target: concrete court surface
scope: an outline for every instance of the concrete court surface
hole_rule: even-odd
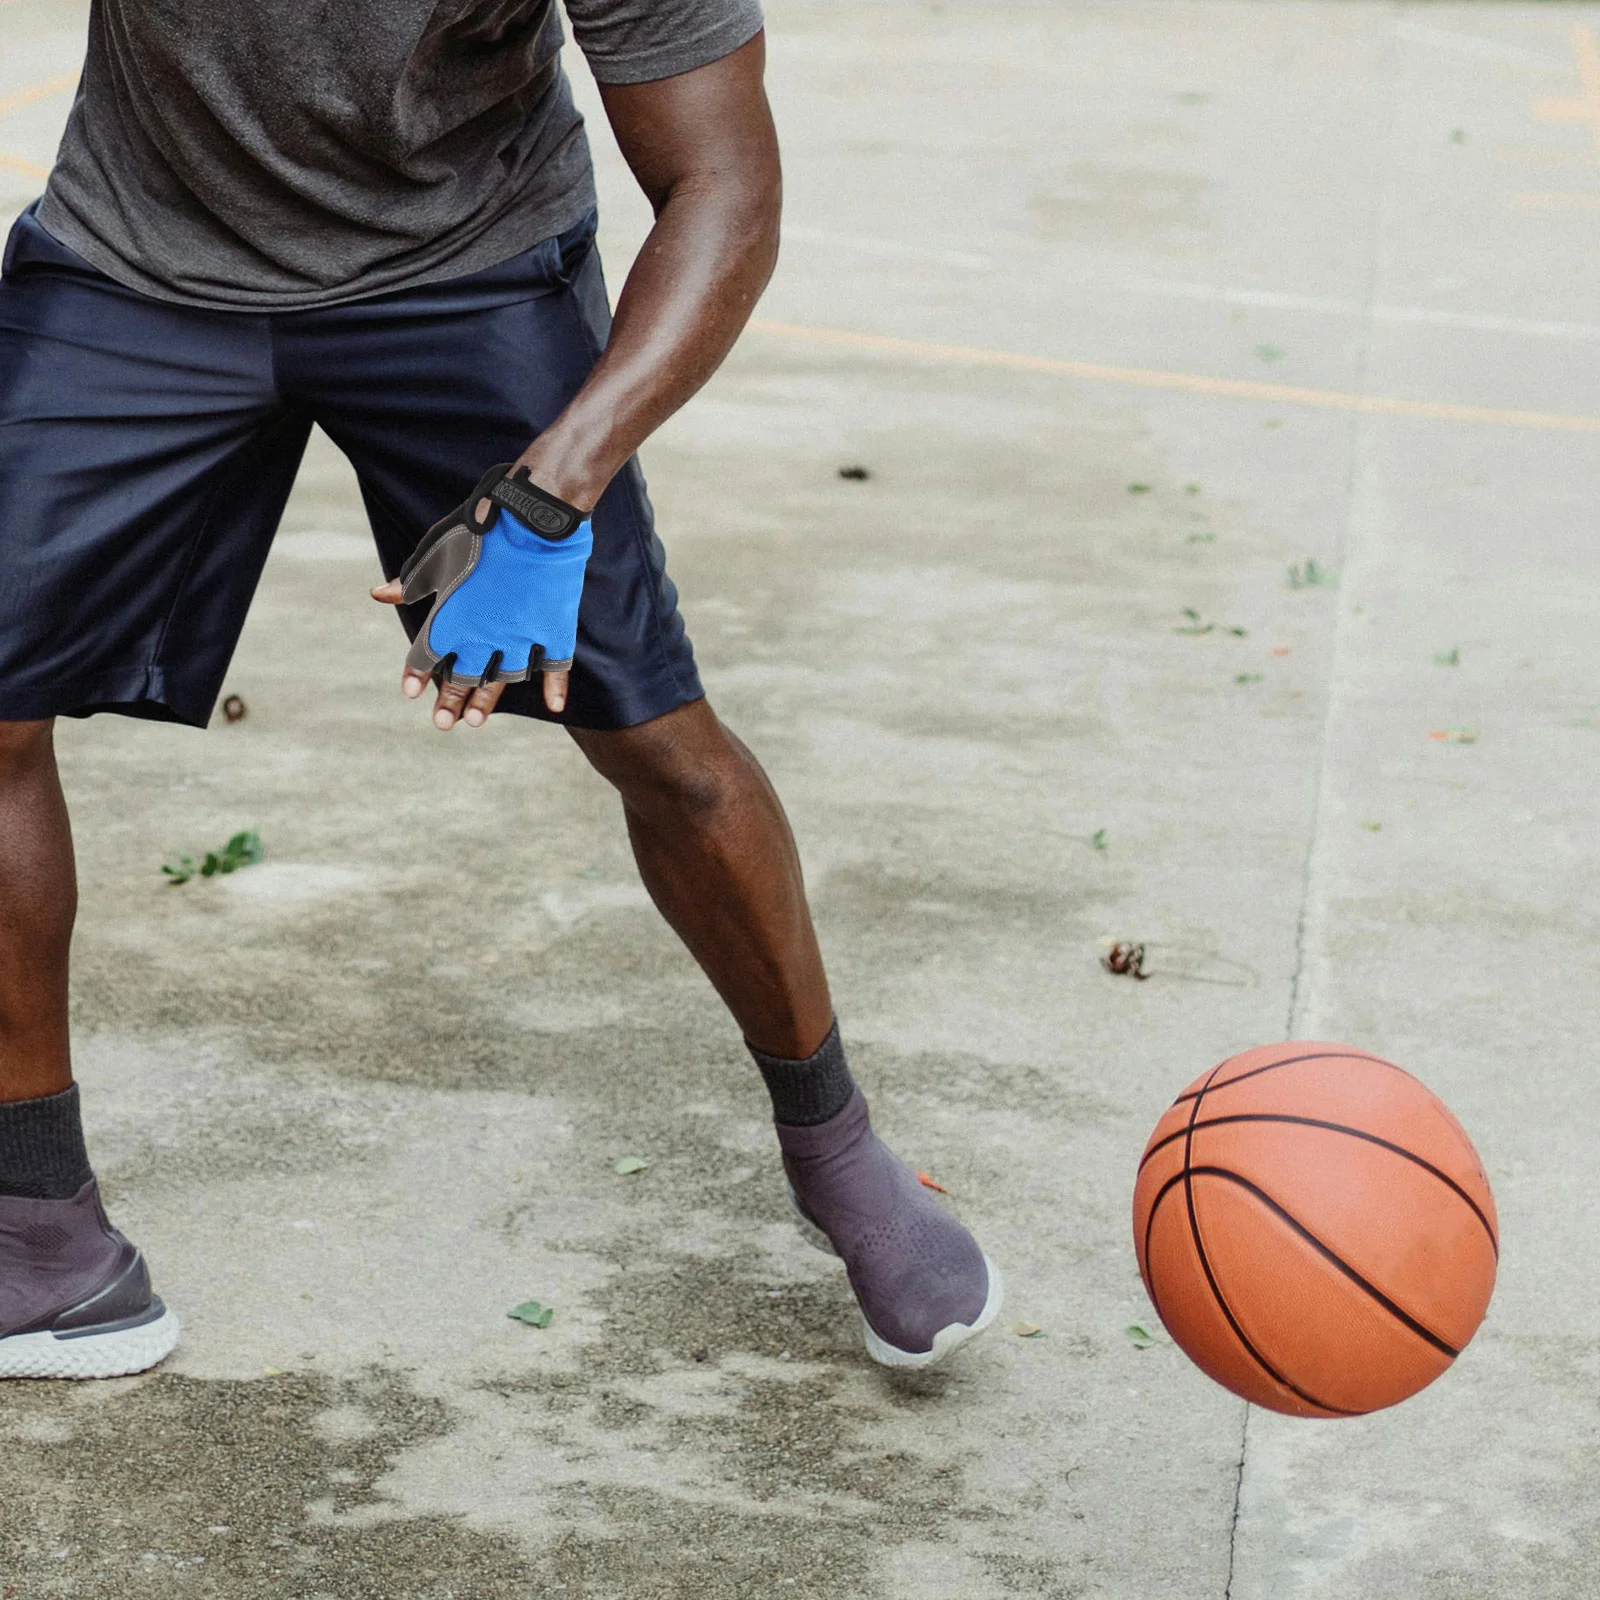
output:
[[[1109,1597],[1113,1600],[1575,1600],[1600,1594],[1600,1313],[1592,1215],[1595,968],[1600,304],[1600,6],[1431,4],[771,4],[772,91],[787,141],[789,240],[757,329],[645,460],[713,700],[767,762],[793,813],[857,1069],[894,1144],[944,1183],[1010,1277],[1005,1320],[945,1373],[896,1380],[864,1361],[841,1275],[792,1233],[758,1088],[728,1021],[636,886],[614,803],[557,732],[515,724],[440,737],[397,693],[400,635],[364,594],[375,573],[350,472],[324,442],[309,458],[230,680],[250,714],[206,734],[104,719],[62,730],[84,878],[76,993],[80,1074],[106,1188],[188,1331],[163,1372],[95,1387],[12,1387],[0,1399],[0,1592],[9,1600],[355,1600],[359,1597]],[[1125,1329],[1149,1315],[1128,1239],[1133,1167],[1150,1124],[1189,1077],[1239,1047],[1290,1035],[1349,1039],[1406,1063],[1447,1099],[1477,1140],[1500,1202],[1505,1258],[1489,1321],[1452,1373],[1397,1411],[1328,1425],[1245,1411],[1164,1340],[1140,1350]],[[0,197],[9,213],[36,191],[66,110],[86,8],[59,0],[0,3]],[[232,879],[164,888],[161,860],[258,826],[269,858]],[[646,219],[605,133],[596,129],[614,288]],[[1151,982],[1108,976],[1097,959],[1110,937],[1147,941]],[[544,1332],[504,1315],[530,1297],[556,1307]]]

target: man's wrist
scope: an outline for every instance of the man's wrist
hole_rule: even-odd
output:
[[[517,471],[525,469],[533,484],[589,516],[613,474],[602,473],[592,464],[574,456],[546,448],[542,439],[518,458],[513,468]]]
[[[526,527],[548,539],[561,540],[573,533],[587,520],[589,512],[555,495],[534,481],[526,468],[515,468],[503,476],[489,492],[490,501],[508,510]]]

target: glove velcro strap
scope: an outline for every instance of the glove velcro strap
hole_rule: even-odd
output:
[[[525,466],[504,477],[489,491],[488,498],[495,504],[508,510],[528,527],[544,538],[554,541],[565,539],[577,529],[586,518],[583,512],[533,483]]]

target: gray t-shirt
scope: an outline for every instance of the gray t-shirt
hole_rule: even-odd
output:
[[[112,278],[157,297],[225,309],[283,310],[327,304],[455,276],[496,264],[581,220],[594,203],[592,168],[582,123],[558,59],[563,30],[553,0],[93,0],[83,79],[38,216],[47,230]],[[632,83],[668,77],[710,63],[747,42],[761,28],[760,0],[563,0],[577,40],[601,83]]]

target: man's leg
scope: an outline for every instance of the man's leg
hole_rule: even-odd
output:
[[[703,698],[638,727],[617,732],[570,731],[596,769],[619,790],[640,875],[655,904],[698,962],[728,1007],[749,1043],[776,1057],[802,1059],[813,1055],[832,1029],[833,1008],[805,896],[798,853],[777,796],[753,755],[718,719]]]
[[[0,1104],[25,1101],[60,1093],[71,1085],[67,1024],[68,953],[76,907],[77,891],[70,826],[55,763],[51,721],[0,722]]]
[[[787,1171],[802,1215],[826,1234],[845,1262],[867,1322],[867,1346],[881,1361],[924,1366],[983,1327],[998,1309],[998,1280],[974,1242],[874,1137],[840,1043],[788,825],[761,768],[706,707],[637,461],[616,475],[596,506],[565,720],[588,758],[619,790],[645,886],[732,1010],[769,1088]],[[565,237],[558,254],[540,248],[495,269],[398,295],[287,319],[280,371],[296,375],[296,396],[357,467],[386,574],[396,575],[430,524],[459,505],[490,464],[511,460],[558,416],[592,369],[610,318],[599,262],[585,226]],[[507,685],[496,712],[549,717],[539,682]],[[415,630],[429,609],[426,603],[401,614]]]
[[[939,1359],[985,1328],[1000,1308],[1000,1276],[965,1230],[872,1133],[864,1098],[850,1077],[804,892],[798,855],[779,800],[755,759],[702,699],[638,726],[614,732],[570,731],[591,762],[620,792],[640,873],[658,909],[683,940],[734,1015],[770,1090],[786,1172],[801,1220],[844,1259],[862,1312],[867,1346],[874,1359],[893,1366],[923,1366]]]
[[[106,1219],[85,1150],[76,1088],[71,1079],[68,1039],[68,953],[76,905],[76,883],[70,827],[54,759],[51,721],[0,722],[0,1377],[108,1377],[143,1370],[169,1353],[178,1338],[178,1323],[153,1293],[142,1256]]]

